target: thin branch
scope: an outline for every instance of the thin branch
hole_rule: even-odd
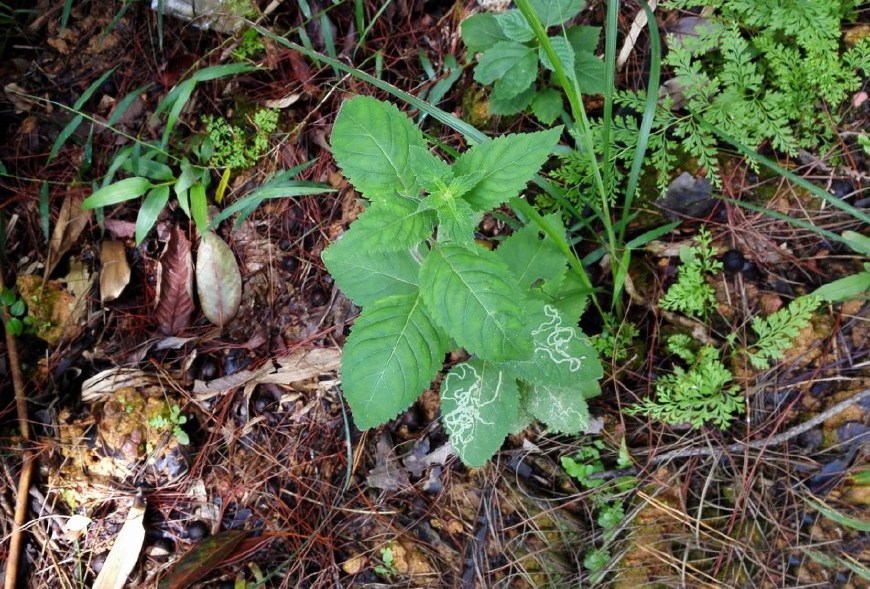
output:
[[[866,389],[842,401],[802,423],[793,427],[786,431],[770,437],[749,442],[738,442],[721,448],[709,447],[698,447],[673,450],[651,458],[644,467],[636,466],[591,474],[586,478],[593,479],[603,479],[607,480],[624,476],[633,476],[639,474],[643,469],[661,464],[671,460],[692,457],[719,456],[725,453],[737,453],[750,449],[756,450],[784,443],[804,433],[841,413],[850,407],[870,397],[870,389]]]
[[[25,393],[24,379],[21,370],[16,337],[6,325],[8,319],[5,308],[0,313],[4,327],[7,351],[12,378],[20,435],[24,449],[22,459],[22,465],[16,497],[14,524],[11,536],[4,585],[5,589],[14,589],[17,584],[18,571],[23,544],[23,528],[26,522],[29,491],[33,472],[34,456],[30,443],[31,438],[27,412],[27,403]],[[4,274],[2,260],[0,258],[0,287],[2,287]]]

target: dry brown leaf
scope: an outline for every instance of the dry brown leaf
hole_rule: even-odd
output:
[[[171,231],[166,251],[161,261],[162,273],[160,288],[160,295],[155,312],[161,332],[167,335],[175,335],[189,325],[192,314],[195,309],[192,290],[193,286],[193,264],[191,252],[191,244],[182,230],[177,227]]]
[[[146,503],[139,495],[131,508],[110,552],[91,589],[122,589],[130,573],[135,566],[141,551],[145,536],[145,532],[143,524]]]
[[[80,193],[73,196],[67,196],[64,200],[49,243],[49,249],[46,262],[45,277],[49,276],[60,260],[69,250],[72,245],[76,243],[89,222],[92,215],[92,210],[81,210],[81,204],[84,197]]]
[[[103,241],[101,249],[101,263],[100,290],[102,302],[112,301],[118,298],[130,280],[131,271],[127,261],[124,244],[119,241]]]

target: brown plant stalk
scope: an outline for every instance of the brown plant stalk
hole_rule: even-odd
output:
[[[24,538],[23,531],[27,515],[27,505],[34,464],[34,454],[29,442],[31,438],[28,420],[24,381],[20,366],[16,337],[7,326],[7,313],[5,309],[0,313],[4,327],[7,351],[12,378],[17,415],[23,448],[22,465],[16,497],[14,521],[6,567],[4,589],[14,589],[17,584],[18,573]],[[2,260],[0,258],[0,282],[5,275]]]

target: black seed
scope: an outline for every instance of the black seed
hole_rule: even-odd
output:
[[[723,268],[728,272],[734,273],[742,271],[745,263],[745,257],[740,251],[734,249],[726,251],[722,258]]]
[[[292,243],[290,240],[285,238],[285,239],[280,240],[279,244],[279,248],[283,251],[288,251],[292,247]]]
[[[217,366],[214,362],[210,361],[205,361],[201,366],[199,372],[199,379],[207,381],[213,379],[217,376]]]
[[[295,272],[298,267],[299,263],[297,258],[293,257],[285,257],[282,262],[282,266],[284,270],[290,273]]]
[[[327,300],[327,296],[321,289],[316,289],[312,291],[310,297],[310,301],[313,306],[318,307],[326,304]]]
[[[210,535],[210,528],[204,521],[196,520],[187,525],[187,538],[193,541],[198,541]]]

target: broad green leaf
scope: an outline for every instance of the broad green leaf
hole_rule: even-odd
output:
[[[474,80],[482,84],[491,84],[495,82],[494,93],[501,99],[508,99],[516,96],[530,87],[534,82],[537,76],[537,57],[534,49],[518,43],[507,41],[498,43],[486,51],[480,59],[474,71]]]
[[[542,24],[547,27],[563,23],[578,14],[585,7],[585,0],[530,0],[530,3],[537,13]]]
[[[562,277],[566,268],[566,260],[556,243],[549,237],[543,234],[537,226],[529,224],[514,233],[509,237],[496,249],[495,253],[511,270],[516,277],[521,288],[525,289],[530,288],[536,281],[554,282]],[[561,226],[561,219],[557,213],[546,218],[557,226]]]
[[[555,385],[539,381],[525,383],[526,407],[533,417],[544,423],[555,432],[569,434],[577,434],[589,427],[589,414],[586,400],[580,388]]]
[[[397,191],[409,196],[417,196],[419,188],[409,162],[409,147],[414,146],[427,148],[422,133],[413,122],[393,105],[369,97],[359,96],[344,102],[334,124],[331,140],[334,158],[352,184],[368,199],[377,199],[392,195]]]
[[[551,125],[561,115],[563,108],[563,101],[562,94],[557,90],[553,88],[545,88],[535,93],[531,103],[531,108],[534,115],[540,122],[546,125]]]
[[[509,99],[501,99],[491,94],[489,101],[489,113],[495,115],[508,115],[520,113],[526,109],[529,105],[536,93],[535,87],[531,86],[526,90],[516,96]]]
[[[570,78],[574,74],[575,54],[573,49],[569,42],[566,38],[559,36],[549,37],[552,46],[564,69]],[[539,58],[542,64],[547,70],[551,71],[555,70],[554,66],[546,52],[539,46]]]
[[[527,185],[544,163],[561,135],[562,127],[558,126],[550,130],[531,133],[505,135],[484,144],[479,144],[466,151],[453,165],[454,175],[459,176],[476,172],[483,172],[483,178],[475,187],[463,196],[475,210],[487,210],[495,208],[514,196]]]
[[[460,32],[463,41],[471,53],[485,51],[497,43],[508,39],[504,34],[496,19],[496,15],[488,13],[478,13],[464,20],[460,26]]]
[[[82,202],[82,209],[91,209],[116,204],[137,198],[145,193],[153,187],[152,183],[146,178],[140,177],[130,177],[113,183],[94,192]]]
[[[601,27],[585,26],[576,26],[568,28],[565,32],[565,34],[575,54],[585,53],[590,54],[594,54],[597,50],[601,33]]]
[[[843,240],[856,252],[860,253],[866,256],[870,256],[870,237],[858,233],[854,231],[845,231],[842,235]]]
[[[441,406],[443,423],[451,442],[464,464],[473,467],[483,466],[501,446],[517,420],[519,397],[516,381],[498,369],[498,365],[481,359],[476,359],[456,365],[446,376],[441,386]]]
[[[532,351],[530,334],[525,321],[524,297],[506,265],[497,258],[494,253],[479,247],[469,249],[454,245],[441,245],[434,248],[423,262],[420,274],[420,285],[427,308],[433,318],[458,343],[472,353],[489,360],[506,360],[528,356]]]
[[[527,42],[534,38],[534,33],[522,14],[517,10],[509,10],[495,16],[496,19],[504,35],[513,41],[521,43]]]
[[[150,190],[144,199],[138,213],[135,228],[135,237],[137,245],[142,243],[156,221],[160,213],[168,202],[170,190],[168,185],[161,185]]]
[[[367,306],[357,319],[344,346],[342,364],[342,386],[357,425],[361,429],[371,428],[387,421],[411,405],[434,378],[441,367],[447,350],[446,339],[443,334],[432,322],[426,313],[419,294],[387,297]]]
[[[534,353],[529,357],[504,363],[505,369],[510,371],[516,378],[532,383],[558,387],[576,388],[581,383],[594,383],[602,377],[603,370],[595,350],[587,338],[561,315],[553,305],[531,305],[527,306],[528,312],[527,322],[534,326],[532,332]]]
[[[432,211],[417,208],[422,201],[415,199],[391,198],[393,199],[375,202],[353,223],[346,236],[354,239],[358,245],[368,252],[388,252],[406,250],[422,242],[431,236],[435,224],[436,216]]]
[[[196,281],[199,300],[203,313],[209,321],[220,327],[226,325],[237,313],[241,302],[242,284],[239,268],[232,250],[215,232],[206,231],[202,236],[196,258]]]
[[[586,53],[577,53],[575,56],[575,72],[577,83],[581,91],[586,94],[604,94],[606,74],[606,69],[603,61],[592,54]]]
[[[346,296],[359,306],[367,306],[389,295],[410,295],[418,292],[418,278],[420,264],[410,251],[378,253],[364,251],[347,235],[331,245],[323,252],[322,257],[330,274]]]
[[[126,171],[137,176],[141,176],[158,181],[166,181],[175,179],[175,175],[171,168],[167,165],[153,160],[148,157],[140,157],[133,159],[128,159],[123,163],[122,168]]]
[[[418,181],[426,191],[431,192],[437,189],[439,183],[448,183],[452,177],[452,172],[448,163],[433,154],[427,149],[416,146],[411,146],[409,153],[409,158],[411,169]]]

